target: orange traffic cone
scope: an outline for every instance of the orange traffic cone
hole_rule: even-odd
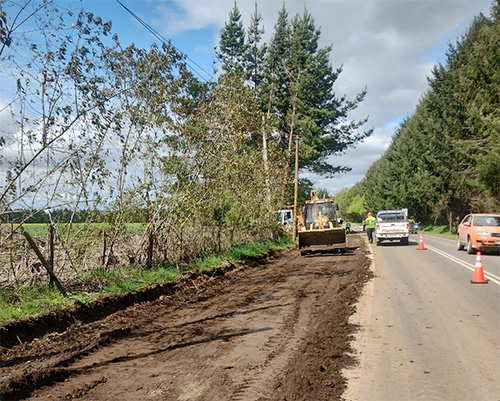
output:
[[[485,280],[482,263],[481,256],[481,252],[478,251],[477,253],[475,266],[473,278],[470,283],[483,284],[487,284],[489,280]]]
[[[426,248],[424,246],[423,236],[424,235],[420,234],[419,242],[417,250],[426,250]]]

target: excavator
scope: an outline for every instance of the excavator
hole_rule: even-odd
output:
[[[319,199],[316,189],[311,191],[310,195],[311,199],[306,201],[301,213],[298,213],[298,222],[297,227],[298,241],[298,245],[301,255],[306,255],[319,247],[321,251],[334,251],[343,253],[348,250],[347,245],[346,232],[345,228],[340,225],[337,216],[338,206],[333,198],[327,198]],[[311,249],[303,249],[311,247]]]

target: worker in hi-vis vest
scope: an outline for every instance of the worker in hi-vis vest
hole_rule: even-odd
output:
[[[366,226],[368,239],[370,243],[373,243],[373,233],[375,230],[375,224],[376,220],[373,216],[371,212],[368,212],[366,217],[364,221],[364,223]]]

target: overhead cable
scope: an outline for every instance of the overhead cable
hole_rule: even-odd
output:
[[[193,60],[185,53],[172,44],[171,40],[166,39],[159,33],[147,23],[127,7],[119,0],[114,0],[119,4],[129,13],[140,23],[155,37],[163,43],[171,46],[180,53],[185,55],[187,60],[188,60],[198,68],[210,77],[210,79],[213,79],[213,76],[197,63]],[[208,82],[193,66],[186,62],[187,66],[200,77],[203,81]]]

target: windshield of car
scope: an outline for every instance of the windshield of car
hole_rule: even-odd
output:
[[[474,220],[474,226],[500,226],[500,216],[476,216]]]
[[[377,217],[380,222],[384,222],[403,221],[407,221],[403,212],[396,212],[398,211],[394,212],[380,213]]]

